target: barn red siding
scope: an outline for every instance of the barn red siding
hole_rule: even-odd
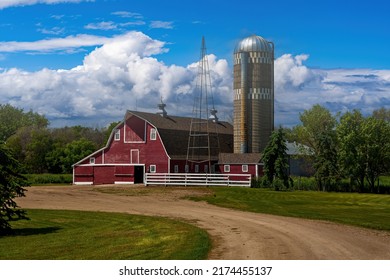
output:
[[[169,172],[169,159],[159,135],[157,134],[156,140],[151,140],[150,135],[152,129],[156,129],[147,122],[135,116],[132,116],[122,123],[114,130],[106,147],[100,151],[96,152],[74,166],[74,183],[81,183],[92,182],[95,184],[108,184],[124,182],[133,183],[136,176],[134,169],[134,165],[142,166],[142,171],[138,167],[137,172],[137,176],[143,176],[143,172],[149,172],[151,164],[156,166],[156,172],[163,173]],[[90,158],[95,157],[95,164],[92,164],[93,168],[89,169],[92,175],[87,176],[83,174],[84,170],[79,167],[87,167],[84,165],[90,165]],[[115,139],[115,133],[119,129],[119,139]]]
[[[93,183],[93,177],[94,171],[92,166],[85,166],[81,165],[79,166],[75,166],[74,169],[74,173],[75,177],[74,180],[80,183]]]
[[[185,168],[186,160],[171,160],[170,172],[173,173],[175,173],[175,167],[176,165],[177,167],[177,171],[176,173],[184,173],[185,172]]]
[[[134,182],[134,166],[115,166],[115,182]]]
[[[94,179],[93,183],[96,185],[101,184],[111,184],[115,182],[115,166],[94,166]]]
[[[221,173],[232,174],[251,174],[252,178],[256,176],[256,165],[254,164],[247,164],[248,166],[248,172],[243,172],[242,169],[242,165],[244,164],[220,164],[219,167],[219,169]],[[258,165],[258,177],[263,176],[263,167],[262,165]],[[224,167],[225,165],[229,165],[230,167],[230,172],[226,172],[224,171]]]
[[[141,119],[134,116],[126,120],[126,124],[124,134],[124,141],[127,142],[143,142],[146,140],[145,133],[145,121]]]

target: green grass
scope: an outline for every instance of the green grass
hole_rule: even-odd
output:
[[[247,211],[294,217],[325,220],[375,229],[386,230],[390,231],[390,195],[385,195],[350,193],[330,193],[307,191],[279,192],[266,189],[240,188],[212,188],[214,194],[207,196],[190,198],[194,200],[203,200],[215,205]]]
[[[14,260],[21,259],[27,260],[44,259],[54,260],[59,259],[68,259],[72,260],[91,259],[115,260],[126,259],[147,259],[152,260],[165,259],[205,259],[211,245],[206,231],[185,223],[164,218],[141,216],[116,213],[69,211],[55,210],[28,210],[29,221],[24,220],[11,223],[16,233],[14,235],[0,237],[0,259]]]

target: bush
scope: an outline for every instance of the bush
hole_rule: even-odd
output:
[[[294,183],[292,179],[289,179],[288,184],[287,186],[282,179],[276,178],[274,179],[272,183],[268,180],[266,176],[261,176],[263,177],[252,178],[251,184],[251,188],[272,188],[277,191],[292,190],[293,190],[293,187]]]
[[[71,174],[28,174],[24,175],[27,179],[30,185],[35,185],[54,184],[72,184],[73,180],[73,175]]]
[[[317,184],[314,177],[293,177],[294,185],[296,190],[315,191],[319,190],[318,189]]]
[[[252,178],[251,183],[251,188],[272,188],[272,186],[271,184],[266,177],[267,176],[261,176],[263,177],[258,177]]]
[[[272,187],[273,187],[275,191],[281,191],[286,189],[285,185],[284,184],[283,180],[279,179],[280,178],[275,178],[272,183]]]

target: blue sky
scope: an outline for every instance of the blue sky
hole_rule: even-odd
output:
[[[190,111],[196,68],[194,64],[199,58],[201,36],[205,35],[216,102],[222,118],[230,120],[232,113],[232,53],[235,45],[239,40],[255,33],[275,43],[275,67],[276,123],[288,126],[298,123],[299,113],[317,103],[322,104],[334,112],[359,109],[367,114],[380,107],[390,107],[390,33],[389,1],[368,1],[265,1],[243,0],[236,3],[218,0],[179,1],[137,0],[6,0],[0,2],[0,103],[9,103],[27,110],[31,109],[46,115],[54,126],[78,124],[97,126],[102,126],[123,116],[126,109],[154,111],[160,96],[166,100],[168,113],[184,115]]]

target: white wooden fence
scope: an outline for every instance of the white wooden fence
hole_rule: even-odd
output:
[[[197,186],[232,186],[251,187],[251,175],[241,174],[224,174],[190,173],[145,173],[145,185],[164,185]]]

